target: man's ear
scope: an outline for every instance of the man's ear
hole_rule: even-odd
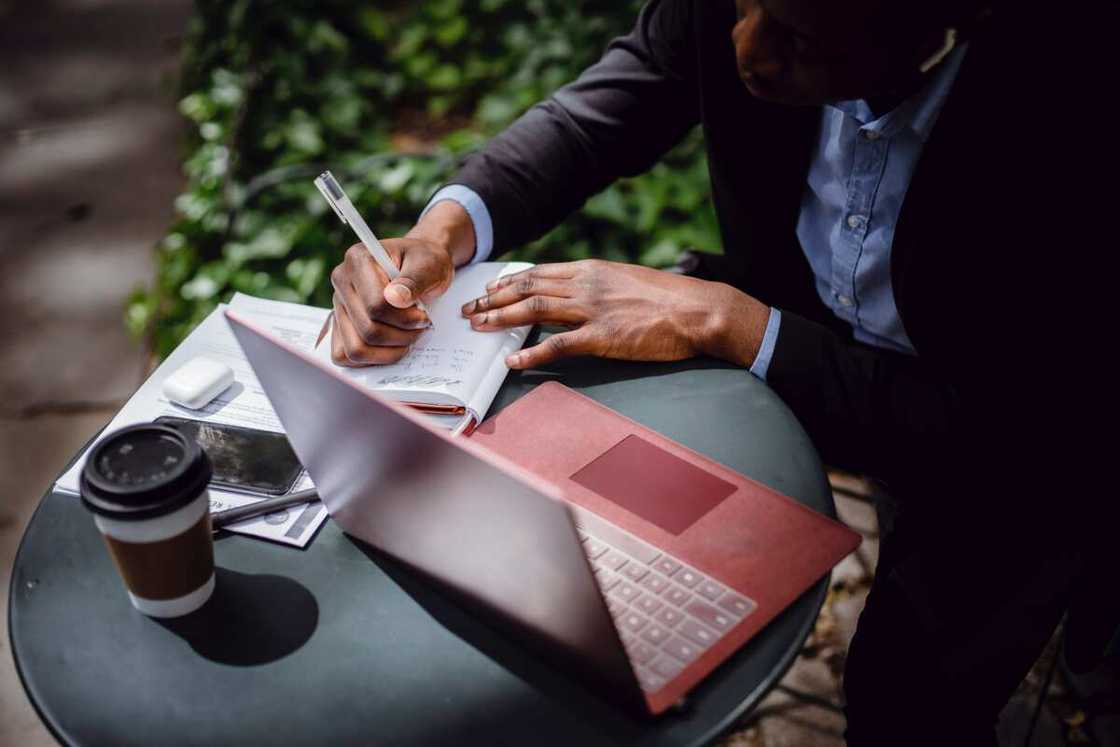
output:
[[[919,69],[922,74],[928,73],[931,69],[937,65],[955,48],[957,41],[957,29],[954,27],[945,28],[943,41],[940,47],[924,61],[919,65]]]

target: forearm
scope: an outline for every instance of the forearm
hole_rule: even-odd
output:
[[[430,206],[405,237],[425,239],[439,245],[448,252],[454,266],[459,267],[470,262],[476,252],[476,234],[473,221],[462,205],[452,200],[442,200]]]
[[[732,286],[723,283],[710,282],[711,313],[699,346],[700,350],[706,354],[749,369],[753,366],[761,350],[771,312],[769,307]]]

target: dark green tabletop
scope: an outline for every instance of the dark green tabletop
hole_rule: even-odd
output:
[[[690,745],[708,742],[732,726],[788,669],[812,627],[828,586],[821,580],[695,690],[682,709],[646,723],[619,712],[440,594],[438,589],[327,524],[305,551],[229,534],[216,540],[217,588],[211,601],[197,613],[175,621],[155,621],[133,610],[89,515],[73,496],[47,494],[26,531],[13,570],[9,610],[12,651],[26,690],[47,725],[63,742],[83,744],[215,744],[219,743],[328,744]],[[770,390],[747,372],[704,361],[657,365],[582,361],[510,376],[495,402],[494,412],[545,380],[556,378],[624,414],[774,488],[829,516],[835,516],[831,494],[815,449],[790,412]]]

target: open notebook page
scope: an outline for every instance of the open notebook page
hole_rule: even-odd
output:
[[[486,284],[495,278],[528,269],[531,264],[519,262],[486,262],[458,269],[449,290],[429,306],[434,327],[419,337],[408,354],[395,364],[362,368],[339,368],[364,386],[398,400],[465,406],[478,418],[483,417],[507,373],[505,358],[523,345],[531,327],[481,333],[472,329],[459,310],[466,302],[484,295]],[[330,361],[330,335],[316,349],[316,354]]]

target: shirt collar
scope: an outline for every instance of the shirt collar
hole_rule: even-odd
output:
[[[928,139],[958,74],[967,48],[966,44],[952,51],[920,90],[890,112],[876,118],[866,100],[853,100],[837,102],[831,106],[860,122],[861,130],[874,132],[889,138],[908,127],[924,142]]]

